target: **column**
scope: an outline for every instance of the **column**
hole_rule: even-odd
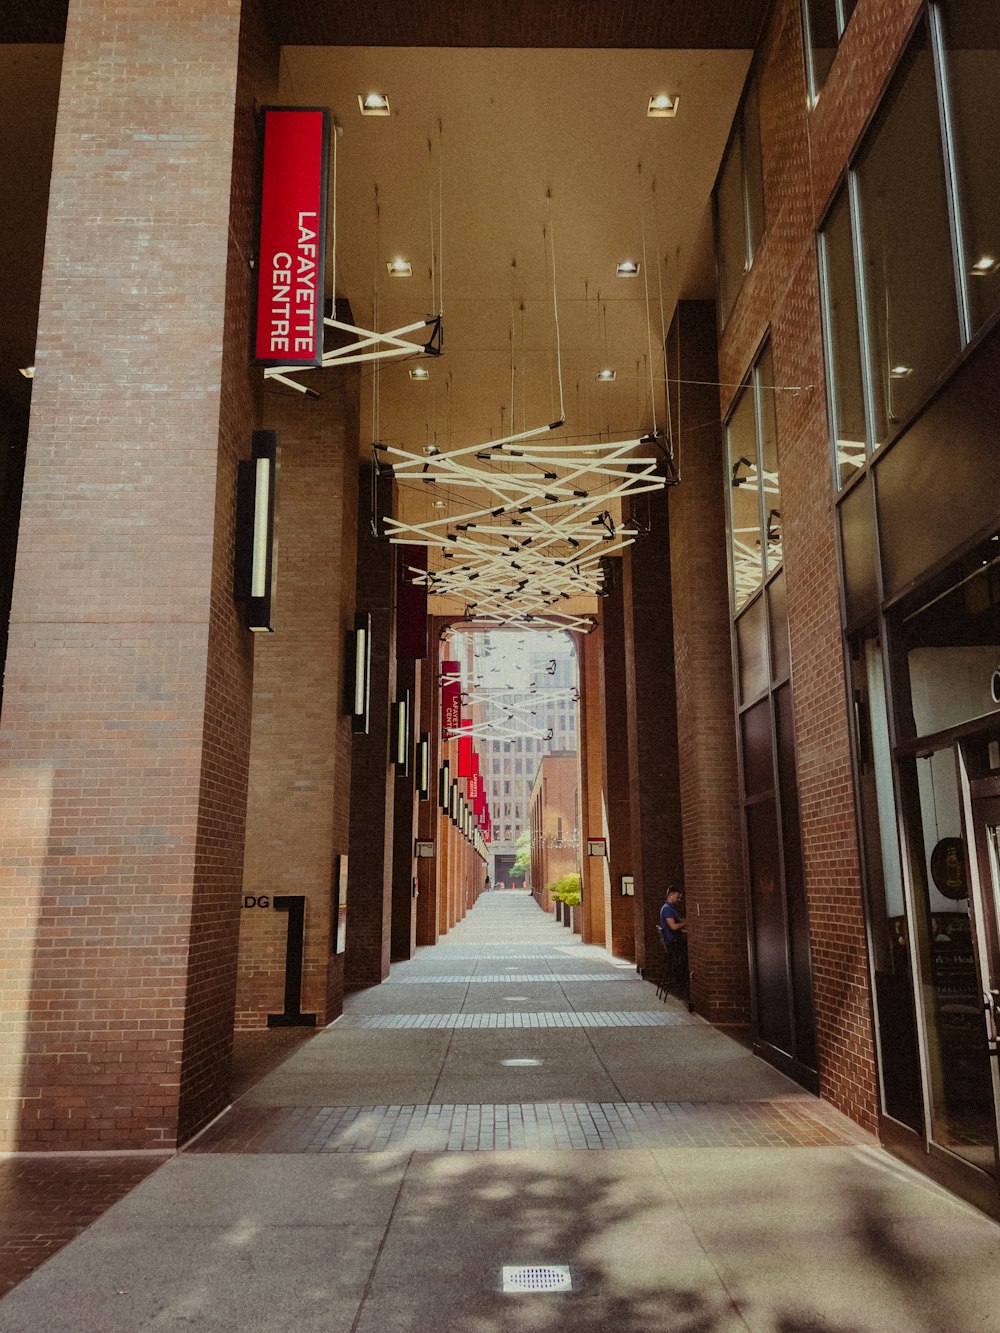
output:
[[[609,876],[609,862],[605,856],[591,857],[587,855],[587,838],[604,838],[607,846],[608,831],[604,816],[605,802],[605,781],[602,733],[603,694],[601,687],[601,660],[603,644],[603,631],[600,622],[591,633],[578,638],[580,697],[578,710],[579,724],[579,752],[581,821],[579,854],[582,867],[581,936],[584,943],[606,944],[605,917],[612,886]]]
[[[668,884],[684,882],[679,783],[671,589],[671,556],[668,529],[668,502],[666,490],[641,497],[634,503],[631,516],[647,528],[649,532],[626,551],[623,561],[623,595],[630,773],[630,810],[635,888],[636,962],[642,970],[657,964],[661,950],[658,933],[658,913]]]
[[[631,773],[626,688],[623,585],[621,561],[612,564],[612,577],[600,606],[602,633],[603,762],[606,775],[606,816],[607,820],[610,892],[605,908],[605,939],[615,957],[635,959],[635,898],[620,893],[623,876],[634,877],[630,803]]]
[[[344,955],[333,952],[332,889],[339,856],[347,855],[351,766],[351,722],[344,703],[345,646],[354,623],[358,488],[358,375],[327,371],[312,378],[322,397],[318,402],[280,388],[266,396],[265,425],[278,431],[279,449],[276,496],[277,579],[272,617],[275,633],[256,637],[246,849],[241,918],[237,1026],[264,1028],[269,1014],[283,1012],[287,914],[274,911],[274,896],[305,896],[302,1012],[315,1014],[319,1026],[333,1020],[342,1009]]]
[[[682,482],[670,492],[670,536],[681,804],[692,1004],[698,1012],[717,1025],[748,1026],[750,1008],[746,916],[726,554],[724,449],[720,429],[708,424],[718,416],[717,351],[714,303],[685,301],[680,302],[668,338],[668,360],[685,386],[674,399],[674,431]]]
[[[8,907],[0,1102],[5,1150],[170,1148],[204,1124],[228,1102],[249,743],[252,647],[231,596],[236,460],[248,454],[259,376],[247,368],[252,183],[255,167],[254,97],[266,95],[277,64],[256,6],[227,0],[205,0],[196,7],[70,0],[51,183],[21,526],[7,662],[0,777],[2,890]]]
[[[356,600],[357,610],[371,615],[371,653],[369,733],[354,733],[352,750],[347,931],[345,987],[355,989],[377,984],[389,974],[391,947],[393,822],[395,779],[390,757],[390,705],[396,695],[396,666],[394,617],[396,564],[393,546],[372,535],[372,465],[366,462],[360,469]],[[383,477],[378,485],[378,504],[382,514],[391,512],[391,483]]]

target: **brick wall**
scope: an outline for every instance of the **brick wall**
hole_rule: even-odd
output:
[[[683,382],[672,392],[673,432],[681,483],[669,491],[669,509],[676,674],[680,794],[692,1001],[696,1010],[715,1024],[748,1026],[750,1014],[746,915],[730,637],[730,620],[725,531],[725,477],[721,428],[711,426],[717,395],[716,326],[712,303],[686,301],[679,304],[668,338],[668,361],[673,377]]]
[[[631,836],[629,734],[627,720],[623,590],[621,565],[617,565],[613,579],[600,605],[602,627],[603,763],[606,776],[606,799],[610,892],[606,907],[605,941],[615,957],[635,958],[635,925],[634,898],[621,896],[618,891],[622,876],[633,875],[633,857]]]
[[[266,393],[264,423],[278,432],[280,454],[276,490],[276,586],[272,618],[275,634],[255,637],[253,715],[243,901],[256,900],[242,909],[237,1024],[241,1027],[264,1027],[268,1014],[282,1012],[287,916],[255,904],[284,894],[306,896],[302,1007],[323,1025],[341,1012],[342,964],[331,952],[331,890],[338,857],[348,853],[347,818],[350,790],[350,719],[344,708],[345,648],[354,617],[358,487],[359,375],[331,369],[310,377],[322,397],[318,402],[277,386]]]
[[[395,613],[395,549],[387,543],[371,535],[371,463],[364,463],[360,469],[356,585],[357,609],[372,614],[369,731],[353,734],[350,799],[349,870],[345,983],[348,989],[379,984],[389,973],[391,944],[394,775],[389,759],[390,704],[396,698]],[[384,478],[379,482],[379,501],[382,513],[389,512],[390,489]]]
[[[770,327],[777,385],[790,387],[776,396],[803,851],[811,936],[821,1094],[862,1124],[873,1126],[877,1107],[874,1052],[841,642],[834,495],[825,400],[815,228],[852,151],[873,113],[920,8],[919,0],[860,0],[816,107],[808,111],[803,67],[800,11],[796,0],[777,0],[760,54],[761,115],[768,229],[720,343],[720,381],[733,384],[744,374],[761,339]],[[733,391],[722,389],[723,410]]]
[[[197,10],[73,0],[68,20],[54,157],[24,499],[0,745],[3,889],[7,910],[2,1146],[9,1148],[155,1147],[173,1144],[222,1106],[226,1098],[249,722],[250,646],[237,624],[230,593],[232,481],[255,411],[238,311],[250,277],[234,252],[249,239],[239,209],[227,243],[231,175],[244,169],[241,141],[234,150],[240,8],[236,0],[206,0]]]
[[[592,633],[576,637],[580,679],[579,728],[579,764],[581,808],[579,862],[583,872],[582,917],[582,938],[585,943],[610,944],[610,935],[606,936],[606,921],[609,914],[612,888],[607,857],[587,857],[587,839],[604,837],[606,846],[609,834],[605,818],[606,796],[606,777],[604,769],[603,720],[604,697],[601,664],[603,653],[603,626],[599,623]]]
[[[679,785],[670,544],[668,530],[668,500],[665,490],[635,500],[632,514],[650,531],[626,550],[623,560],[623,609],[628,727],[630,814],[633,856],[636,964],[642,969],[657,966],[662,953],[657,918],[668,886],[683,883],[683,853]]]

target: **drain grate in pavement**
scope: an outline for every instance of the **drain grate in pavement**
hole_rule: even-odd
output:
[[[570,1268],[566,1265],[536,1265],[532,1266],[502,1266],[502,1291],[507,1292],[551,1292],[572,1290],[572,1282]]]

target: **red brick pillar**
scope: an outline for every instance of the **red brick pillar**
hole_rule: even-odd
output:
[[[421,946],[436,944],[438,937],[438,868],[443,852],[438,816],[439,779],[438,774],[441,761],[438,672],[438,639],[433,633],[430,637],[430,656],[423,662],[420,677],[420,707],[421,729],[427,733],[429,741],[429,790],[427,799],[418,802],[418,838],[434,842],[435,854],[433,858],[422,858],[417,861],[418,895],[416,907],[416,945]]]
[[[7,665],[2,738],[2,884],[8,928],[0,1098],[3,1148],[117,1149],[167,1147],[190,1135],[228,1101],[249,739],[251,647],[231,597],[236,459],[249,453],[256,383],[247,366],[252,183],[256,155],[252,107],[276,61],[252,2],[242,7],[231,0],[205,0],[196,7],[71,0],[68,13],[52,174],[27,465]]]
[[[636,500],[632,513],[650,532],[626,550],[623,562],[623,594],[629,751],[631,758],[630,809],[635,887],[636,962],[643,970],[659,960],[658,913],[668,885],[683,883],[683,859],[680,805],[667,492],[662,490]]]
[[[591,633],[577,637],[580,700],[578,709],[581,824],[579,857],[582,868],[581,933],[583,942],[603,945],[606,941],[605,929],[611,891],[608,860],[605,856],[591,857],[587,855],[587,838],[609,838],[604,816],[605,802],[605,783],[603,745],[603,701],[601,683],[602,629],[599,623]]]
[[[395,549],[387,542],[374,537],[371,530],[372,464],[361,466],[359,493],[357,582],[357,610],[371,615],[371,655],[369,733],[354,733],[352,749],[348,901],[345,983],[348,989],[379,984],[389,973],[391,948],[393,822],[395,778],[390,758],[390,706],[396,691],[395,617]],[[391,487],[384,477],[378,484],[380,512],[390,513]]]
[[[287,915],[273,910],[275,895],[303,895],[306,899],[301,1009],[325,1025],[341,1012],[344,956],[331,950],[331,891],[339,855],[347,855],[352,727],[344,705],[345,644],[354,620],[358,490],[358,377],[329,371],[314,380],[323,397],[318,402],[289,391],[276,390],[266,396],[265,424],[277,431],[279,443],[276,522],[277,578],[272,618],[275,634],[258,636],[255,645],[253,713],[238,995],[238,1027],[265,1027],[268,1014],[283,1012]]]
[[[692,1002],[698,1012],[717,1025],[748,1026],[750,1009],[745,897],[731,652],[726,540],[724,448],[720,429],[711,425],[717,412],[717,343],[713,302],[680,302],[668,339],[668,361],[682,385],[673,397],[673,432],[682,482],[669,493],[669,509],[681,805]]]
[[[411,713],[411,740],[408,772],[396,766],[393,811],[392,922],[391,958],[394,962],[412,958],[416,942],[416,899],[414,892],[416,881],[415,841],[417,810],[415,747],[412,741],[414,720],[419,724],[420,683],[420,665],[415,659],[399,658],[397,662],[396,700],[402,700],[408,690]]]
[[[600,604],[602,631],[603,763],[606,776],[606,812],[607,816],[610,893],[606,906],[605,938],[614,956],[635,959],[635,898],[620,893],[622,876],[634,876],[631,828],[631,778],[626,688],[622,563],[615,562],[605,595]]]

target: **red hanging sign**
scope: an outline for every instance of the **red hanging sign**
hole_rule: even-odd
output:
[[[471,719],[462,721],[459,724],[463,732],[468,733],[460,735],[458,745],[458,776],[469,778],[473,775],[473,741],[470,730],[472,725]]]
[[[481,779],[478,774],[474,773],[468,776],[467,785],[467,793],[468,799],[472,804],[474,810],[478,817],[481,795]]]
[[[443,740],[450,740],[461,729],[460,664],[456,661],[443,661],[442,666],[443,675],[441,719]]]
[[[324,258],[330,133],[328,108],[270,108],[262,110],[264,136],[253,358],[257,364],[296,367],[318,366],[322,363],[323,345]]]

